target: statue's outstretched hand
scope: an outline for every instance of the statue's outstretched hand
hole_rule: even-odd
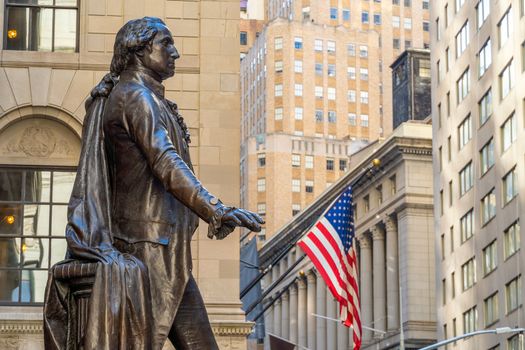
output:
[[[210,238],[223,239],[229,235],[236,227],[244,227],[252,231],[259,232],[261,231],[261,224],[264,224],[264,220],[257,214],[247,210],[230,207],[224,207],[225,209],[221,214],[220,219],[220,223],[215,220],[215,224],[211,225],[208,232],[208,237]]]

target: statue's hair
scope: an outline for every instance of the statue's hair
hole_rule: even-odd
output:
[[[158,31],[157,26],[159,24],[166,25],[160,18],[154,17],[143,17],[145,18],[131,20],[126,23],[117,33],[114,46],[114,52],[110,68],[110,71],[113,76],[118,76],[126,69],[132,55],[137,51],[142,49],[151,42]]]

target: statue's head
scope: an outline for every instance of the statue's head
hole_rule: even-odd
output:
[[[145,18],[132,20],[126,23],[118,32],[115,40],[114,49],[114,53],[110,69],[112,74],[119,75],[127,68],[134,66],[141,66],[150,70],[162,80],[166,79],[174,75],[175,69],[174,61],[180,57],[174,45],[172,34],[161,19],[153,17],[143,17]]]

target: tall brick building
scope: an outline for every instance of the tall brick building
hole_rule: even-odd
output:
[[[48,267],[63,258],[65,251],[64,231],[67,207],[79,153],[85,101],[91,89],[108,72],[116,32],[128,20],[145,16],[157,16],[163,19],[171,29],[181,57],[178,61],[175,77],[165,82],[167,98],[177,102],[192,134],[191,152],[197,175],[209,190],[218,195],[226,203],[238,205],[239,193],[239,129],[240,119],[239,96],[239,3],[227,1],[106,0],[67,0],[29,2],[5,0],[0,18],[1,47],[0,56],[0,237],[0,349],[43,349],[42,330],[42,305]],[[193,272],[202,292],[221,349],[245,349],[245,334],[250,333],[251,325],[244,322],[239,300],[239,257],[238,234],[221,241],[209,240],[206,236],[207,225],[202,223],[192,242],[194,262]]]
[[[388,135],[392,130],[392,90],[390,64],[407,47],[429,47],[429,1],[423,0],[340,2],[270,0],[267,6],[267,24],[241,63],[241,106],[242,110],[241,131],[241,204],[266,216],[266,230],[258,237],[262,240],[268,238],[293,215],[303,209],[346,171],[350,154],[369,142]]]

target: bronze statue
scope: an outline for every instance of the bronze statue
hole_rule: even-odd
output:
[[[179,58],[171,33],[161,19],[147,17],[127,22],[117,33],[110,72],[92,92],[87,104],[81,158],[69,207],[66,234],[68,242],[68,260],[58,264],[50,273],[46,294],[44,317],[46,349],[75,349],[74,340],[82,332],[82,349],[161,349],[168,337],[177,349],[218,349],[199,290],[192,276],[190,242],[198,224],[199,217],[209,224],[208,237],[224,238],[239,225],[259,232],[263,221],[256,213],[227,206],[206,190],[194,175],[189,154],[190,135],[175,103],[165,99],[162,81],[174,75],[175,60]],[[86,262],[96,262],[96,273],[88,307],[86,329],[79,331],[72,330],[68,308],[72,300],[70,289],[62,282],[66,277],[86,275],[81,265]]]

